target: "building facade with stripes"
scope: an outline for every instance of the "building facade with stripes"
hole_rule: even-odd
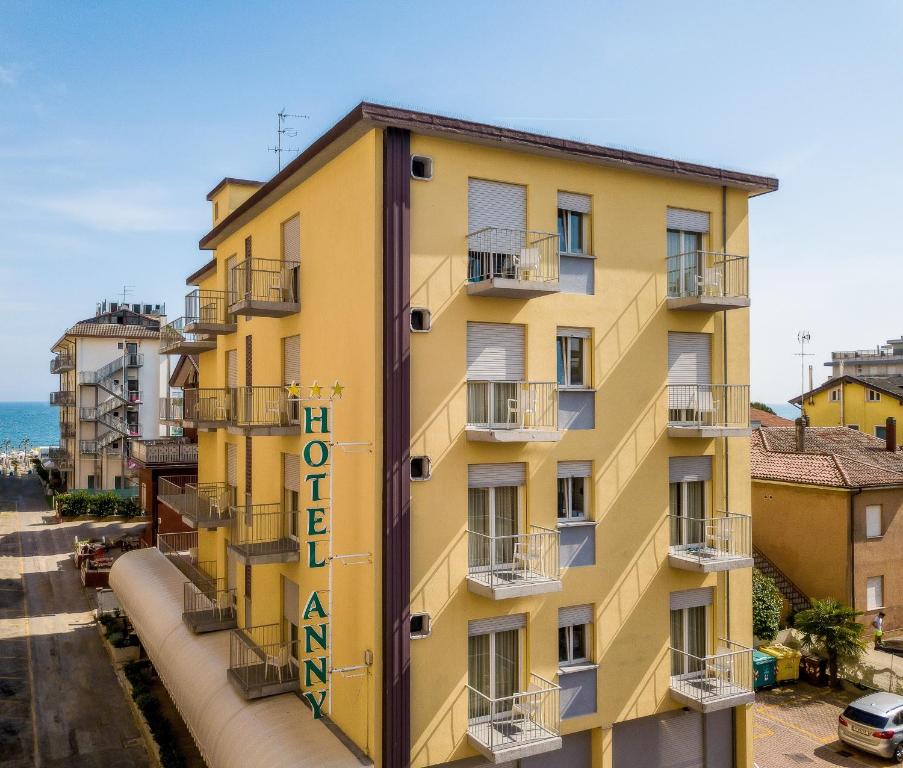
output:
[[[197,477],[173,477],[159,500],[177,507],[198,531],[188,543],[161,542],[162,565],[146,552],[120,558],[113,585],[126,596],[144,569],[185,579],[183,621],[207,622],[201,635],[184,634],[186,646],[222,634],[220,667],[237,711],[285,703],[270,739],[288,751],[302,719],[308,742],[329,760],[286,754],[283,765],[472,766],[751,766],[752,659],[748,390],[748,200],[777,188],[776,180],[371,104],[360,105],[267,183],[227,178],[212,191],[213,227],[200,244],[213,258],[190,277],[185,322],[177,329],[199,354],[199,387],[183,417],[200,432]],[[188,700],[180,706],[210,764],[258,764],[236,744],[244,762],[222,763],[204,708]],[[179,648],[156,646],[154,620],[126,597],[158,670]]]

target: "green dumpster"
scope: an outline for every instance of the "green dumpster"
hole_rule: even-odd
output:
[[[773,686],[776,681],[776,664],[777,660],[774,656],[755,650],[753,652],[753,673],[754,689],[758,689]]]

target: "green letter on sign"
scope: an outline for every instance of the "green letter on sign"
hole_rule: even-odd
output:
[[[310,659],[303,659],[304,671],[304,683],[305,687],[312,687],[311,677],[312,675],[319,679],[321,683],[326,684],[327,676],[327,659],[324,655],[323,657],[317,657],[315,661]]]
[[[312,494],[312,501],[318,501],[322,500],[320,493],[320,480],[327,478],[327,473],[314,473],[305,475],[305,481],[313,481]]]
[[[314,613],[320,618],[328,618],[328,614],[323,607],[317,592],[312,592],[306,604],[303,614],[304,620],[309,620]]]
[[[319,407],[320,415],[314,415],[314,408],[309,406],[305,406],[305,433],[310,434],[314,433],[313,422],[319,422],[320,427],[319,432],[324,434],[329,432],[328,423],[328,409],[324,406]]]
[[[313,467],[319,467],[325,464],[329,457],[329,450],[327,444],[321,440],[314,440],[309,442],[304,446],[302,454],[307,465]],[[319,461],[314,461],[311,454],[313,446],[318,446],[320,451]]]
[[[322,623],[315,627],[308,625],[304,625],[305,645],[305,653],[313,653],[312,641],[315,641],[322,649],[327,650],[327,623]]]
[[[314,719],[320,719],[323,715],[322,708],[326,698],[327,693],[326,689],[314,692],[303,692],[302,695],[312,707]]]
[[[307,508],[308,518],[308,535],[312,536],[328,534],[328,529],[325,523],[325,508],[321,507],[319,508]],[[318,527],[322,524],[323,528]]]
[[[316,551],[316,541],[308,541],[308,567],[313,568],[320,568],[326,566],[326,560],[317,560]]]

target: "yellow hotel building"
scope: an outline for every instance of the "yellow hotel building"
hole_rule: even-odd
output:
[[[159,500],[181,513],[197,532],[160,537],[158,548],[126,554],[114,565],[111,582],[210,766],[565,766],[569,767],[752,766],[751,558],[748,396],[748,199],[777,189],[777,180],[363,102],[267,183],[225,178],[210,194],[214,225],[199,245],[214,257],[190,277],[185,317],[170,324],[169,352],[199,354],[199,388],[182,392],[183,423],[199,429],[199,475],[160,480]]]

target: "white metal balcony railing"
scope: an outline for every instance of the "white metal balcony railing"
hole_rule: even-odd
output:
[[[669,426],[734,428],[744,429],[749,427],[749,385],[691,384],[669,384],[668,390]]]
[[[161,422],[165,422],[169,421],[180,422],[184,419],[184,397],[180,396],[159,397],[159,417]]]
[[[751,564],[752,556],[751,518],[747,515],[735,514],[723,514],[710,517],[691,517],[669,514],[670,542],[669,554],[701,568],[708,565],[715,566],[736,562],[742,564]]]
[[[287,428],[300,426],[301,404],[296,400],[291,400],[285,386],[246,386],[234,388],[231,392],[233,405],[231,410],[233,415],[232,421],[235,426],[245,428]]]
[[[476,428],[520,430],[526,429],[545,430],[558,430],[558,393],[557,384],[552,382],[498,381],[467,381],[467,426]]]
[[[233,520],[231,538],[232,546],[241,554],[247,558],[272,558],[281,559],[285,557],[296,559],[300,550],[297,527],[298,523],[298,510],[285,509],[281,503],[234,506],[231,515]]]
[[[299,302],[299,263],[277,259],[251,258],[242,261],[232,268],[230,305],[242,300],[254,302],[287,303],[292,304]]]
[[[720,706],[732,706],[735,701],[751,700],[753,693],[752,649],[722,638],[719,642],[719,647],[714,654],[700,657],[672,647],[670,689],[680,700],[705,710],[716,709]]]
[[[100,449],[96,440],[79,440],[79,449],[80,453],[93,455],[98,453]]]
[[[560,687],[536,674],[531,674],[528,690],[501,697],[492,698],[470,685],[466,685],[468,696],[468,736],[480,750],[492,754],[507,752],[547,741],[559,742],[560,737]]]
[[[215,482],[199,483],[196,476],[191,475],[161,477],[158,482],[158,500],[170,507],[197,527],[215,527],[229,524],[231,520],[231,511],[235,501],[235,488],[224,482]]]
[[[741,299],[749,297],[748,274],[748,257],[729,254],[700,251],[692,251],[667,257],[668,298],[726,298]]]
[[[227,326],[234,323],[234,319],[228,312],[229,296],[227,292],[207,289],[194,289],[185,296],[185,317],[188,330],[193,330],[196,326],[207,327]]]
[[[500,536],[491,536],[468,530],[468,578],[491,588],[527,585],[560,580],[559,543],[558,531],[531,525],[529,533]]]
[[[487,227],[468,234],[468,254],[469,260],[468,281],[472,283],[499,278],[524,282],[556,283],[559,279],[559,239],[557,234],[504,228]]]
[[[176,319],[160,328],[160,352],[163,354],[192,352],[215,348],[216,342],[206,334],[198,333],[186,330],[195,319],[182,316]]]
[[[65,390],[50,392],[49,399],[50,405],[61,406],[69,406],[75,404],[75,395],[73,391]]]
[[[59,374],[73,369],[74,365],[74,359],[69,354],[57,354],[50,362],[50,374]]]
[[[234,399],[232,390],[225,388],[200,388],[193,390],[183,390],[184,406],[183,419],[188,420],[195,420],[200,424],[225,424],[232,419]]]
[[[130,449],[132,457],[146,464],[184,464],[197,463],[198,455],[198,444],[190,443],[182,439],[152,439],[150,440],[136,440],[131,442]]]
[[[272,624],[232,630],[230,634],[230,653],[228,673],[230,677],[247,698],[251,699],[298,689],[300,685],[300,650],[298,642],[285,638],[281,624]]]

